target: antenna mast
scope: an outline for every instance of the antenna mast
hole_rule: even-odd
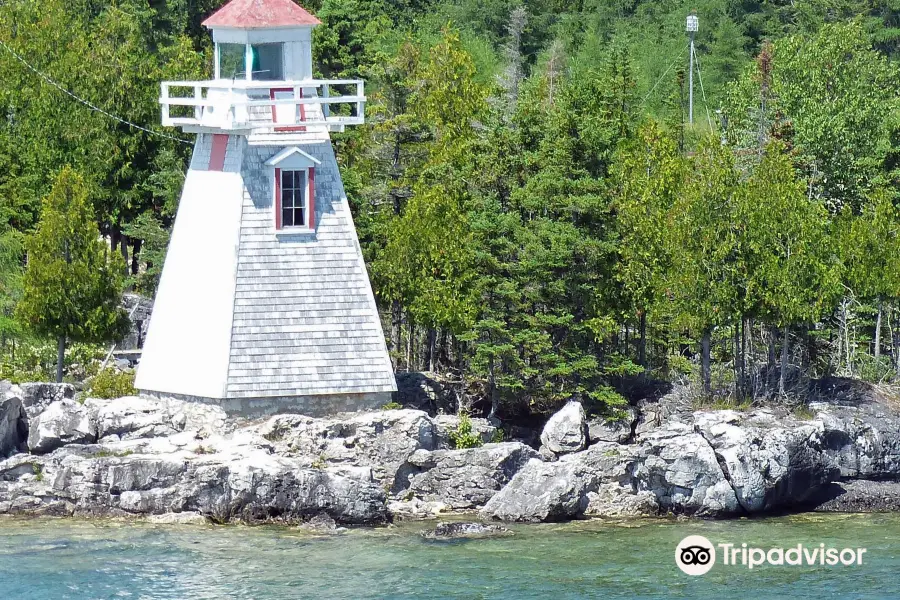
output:
[[[699,26],[699,19],[693,11],[687,18],[686,23],[686,30],[690,36],[689,67],[689,124],[693,126],[693,82],[694,60],[695,53],[694,38]]]

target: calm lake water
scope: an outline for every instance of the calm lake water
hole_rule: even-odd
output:
[[[419,536],[427,524],[415,523],[380,529],[361,529],[322,538],[288,528],[175,526],[42,519],[31,521],[0,519],[0,599],[124,598],[197,599],[394,598],[453,599],[686,598],[697,600],[729,598],[829,598],[900,599],[900,515],[801,515],[781,518],[719,522],[642,521],[617,523],[597,522],[513,527],[513,534],[502,538],[449,542],[426,541]],[[689,577],[678,570],[674,562],[674,547],[685,535],[702,534],[715,544],[728,542],[766,548],[804,546],[867,547],[863,566],[764,566],[751,570],[721,566],[721,558],[705,576]]]

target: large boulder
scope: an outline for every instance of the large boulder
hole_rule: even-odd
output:
[[[863,398],[839,404],[816,402],[809,405],[816,413],[816,420],[822,422],[824,429],[822,433],[825,453],[844,478],[875,479],[896,479],[900,474],[900,412],[887,403],[874,401],[869,398]]]
[[[601,442],[607,442],[623,444],[628,443],[631,439],[633,435],[633,429],[636,427],[638,418],[635,410],[628,407],[620,418],[614,419],[610,419],[598,417],[594,417],[588,420],[587,424],[588,432],[588,443],[593,444]]]
[[[504,521],[535,522],[562,521],[576,518],[584,514],[589,502],[588,493],[596,490],[599,484],[599,475],[579,460],[544,462],[532,458],[501,491],[493,496],[481,510],[481,515],[486,518]]]
[[[4,458],[14,453],[27,451],[28,425],[27,415],[20,399],[15,397],[0,400],[0,458]]]
[[[260,435],[273,444],[275,452],[298,458],[309,465],[352,465],[372,467],[376,479],[391,489],[401,489],[406,486],[407,476],[412,468],[406,461],[417,449],[432,450],[436,448],[436,438],[433,423],[425,412],[405,409],[380,411],[351,415],[344,419],[335,418],[319,419],[298,415],[276,415],[259,428]]]
[[[559,411],[552,416],[545,425],[540,438],[543,446],[552,453],[557,455],[581,451],[587,446],[587,428],[584,410],[580,402],[570,401]]]
[[[429,502],[441,502],[453,509],[468,509],[482,506],[507,483],[529,460],[538,456],[535,450],[518,442],[506,442],[459,450],[416,451],[408,458],[408,463],[417,469],[408,476],[409,484],[407,492]]]
[[[68,399],[53,402],[29,424],[28,447],[32,453],[39,454],[46,453],[67,444],[93,443],[97,438],[97,431],[96,424],[92,419],[88,408],[77,402]]]
[[[708,442],[713,449],[727,479],[734,492],[741,509],[752,514],[805,503],[809,495],[838,476],[840,472],[832,466],[824,451],[823,436],[824,428],[821,422],[800,423],[788,416],[777,416],[769,410],[762,409],[746,415],[733,411],[722,411],[699,413],[695,416],[695,428]]]
[[[678,513],[695,514],[699,516],[723,516],[738,513],[741,509],[734,491],[719,463],[713,448],[705,438],[688,426],[678,423],[674,423],[644,435],[641,440],[642,451],[647,457],[633,470],[639,489],[648,489],[655,495],[662,509]]]
[[[64,383],[54,383],[32,382],[30,383],[23,383],[18,386],[13,386],[5,394],[10,395],[15,395],[21,399],[29,420],[33,420],[45,409],[53,403],[63,400],[71,400],[75,399],[76,389],[72,384]]]
[[[660,508],[655,494],[641,485],[635,475],[647,457],[645,449],[640,446],[601,442],[584,451],[564,455],[557,461],[548,463],[532,460],[514,476],[510,483],[487,503],[482,511],[483,517],[506,521],[557,521],[588,516],[640,516],[657,514]]]
[[[114,441],[171,436],[183,431],[193,431],[204,437],[225,432],[228,428],[226,414],[221,407],[197,402],[186,402],[174,399],[160,399],[145,397],[125,397],[112,400],[89,399],[84,403],[96,413],[97,432],[101,441]]]

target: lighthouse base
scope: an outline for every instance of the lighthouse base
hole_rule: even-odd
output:
[[[221,399],[159,392],[139,389],[140,395],[161,399],[171,398],[184,401],[197,402],[219,406],[229,415],[250,418],[259,418],[279,414],[300,414],[317,418],[342,413],[381,409],[386,404],[392,401],[392,394],[388,392],[380,392],[353,394],[334,394],[307,396],[240,398]]]

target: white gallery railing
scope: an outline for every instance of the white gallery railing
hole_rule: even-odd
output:
[[[341,130],[344,126],[363,124],[365,100],[363,80],[250,81],[238,80],[195,81],[163,82],[161,88],[162,124],[166,126],[195,127],[228,130],[303,130],[307,127],[326,127],[331,130]],[[348,94],[335,94],[335,89],[353,90]]]

